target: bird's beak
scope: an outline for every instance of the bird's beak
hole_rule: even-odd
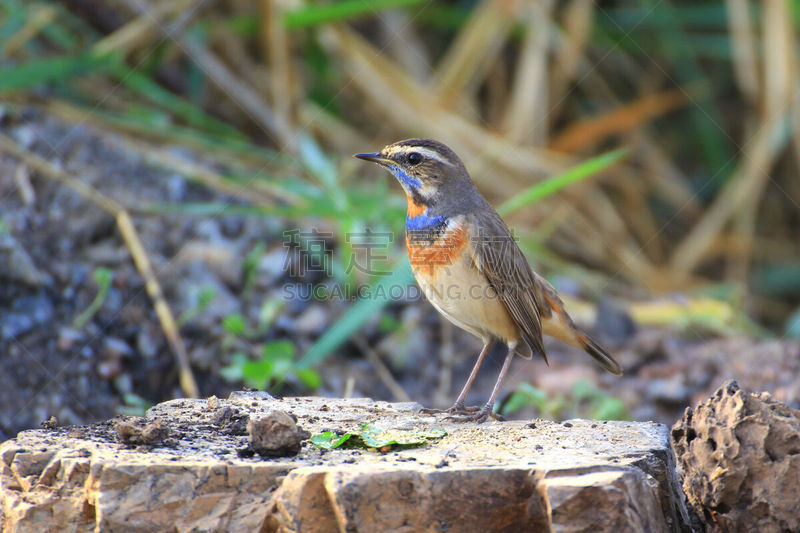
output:
[[[384,165],[391,163],[391,161],[381,156],[380,152],[376,152],[372,153],[363,153],[355,154],[354,157],[379,164]]]

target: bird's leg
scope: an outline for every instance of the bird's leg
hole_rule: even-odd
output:
[[[501,421],[505,420],[502,416],[493,412],[493,407],[500,390],[501,386],[515,353],[514,348],[510,348],[505,359],[497,380],[495,384],[489,400],[480,411],[471,413],[461,417],[453,417],[454,420],[461,421],[472,421],[482,423],[490,416],[495,419]]]
[[[492,344],[492,340],[489,340],[483,347],[475,364],[467,380],[454,405],[447,409],[422,409],[422,413],[436,413],[459,414],[465,414],[477,412],[481,409],[475,406],[466,406],[465,401],[467,394],[473,383],[476,377],[484,359]]]

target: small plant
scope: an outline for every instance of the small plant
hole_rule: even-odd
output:
[[[502,413],[508,415],[530,406],[535,408],[540,416],[551,419],[574,418],[586,418],[594,420],[629,420],[630,416],[624,404],[621,400],[598,388],[593,384],[585,380],[579,380],[574,384],[569,398],[562,394],[548,395],[543,391],[527,383],[523,383],[519,385],[502,407]]]
[[[574,403],[572,411],[578,415],[595,420],[630,420],[630,416],[625,405],[622,400],[598,388],[593,384],[585,380],[579,380],[574,385],[572,391],[572,395]]]
[[[231,364],[219,371],[223,377],[230,381],[243,381],[247,386],[263,390],[279,389],[288,376],[293,376],[307,387],[311,389],[316,389],[321,385],[322,379],[318,372],[314,369],[297,367],[295,359],[295,346],[289,341],[284,340],[265,344],[262,349],[261,359],[252,360],[244,352],[238,352],[233,355]],[[232,325],[238,328],[238,323]]]
[[[431,429],[426,431],[402,429],[378,429],[367,423],[360,426],[359,431],[347,432],[341,435],[334,431],[328,431],[312,436],[311,441],[316,447],[329,450],[341,447],[376,449],[384,453],[397,448],[409,448],[421,446],[431,440],[440,439],[448,434],[444,429]]]
[[[255,285],[258,265],[259,261],[263,255],[266,248],[265,244],[263,242],[259,241],[245,257],[243,262],[242,269],[244,283],[243,294],[247,295],[251,293]]]
[[[197,297],[197,302],[193,307],[182,312],[176,321],[178,326],[181,327],[193,319],[206,310],[216,297],[216,289],[212,286],[208,286],[201,289]]]
[[[512,394],[502,407],[502,414],[508,415],[518,411],[526,407],[531,406],[535,408],[540,416],[548,418],[560,418],[567,404],[563,395],[555,395],[550,397],[543,391],[528,383],[521,383]]]
[[[245,318],[241,313],[235,312],[225,316],[222,322],[222,327],[225,331],[227,333],[235,337],[240,337],[245,336],[248,330]]]
[[[117,413],[120,415],[135,416],[145,416],[146,412],[153,404],[136,394],[130,392],[123,394],[123,404],[117,408]]]
[[[103,267],[97,267],[93,273],[93,281],[98,287],[98,292],[94,299],[88,307],[73,320],[73,328],[80,329],[86,325],[102,306],[108,295],[113,279],[113,272],[107,268]]]

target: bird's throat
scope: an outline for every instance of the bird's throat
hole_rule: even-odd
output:
[[[406,223],[406,229],[413,231],[425,231],[423,230],[433,231],[443,227],[446,223],[446,217],[440,216],[432,216],[428,214],[428,206],[421,203],[416,203],[412,197],[408,195],[408,207]]]

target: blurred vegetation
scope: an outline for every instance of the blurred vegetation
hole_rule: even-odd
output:
[[[569,396],[561,394],[549,396],[543,391],[526,383],[520,384],[504,403],[501,407],[501,412],[506,415],[510,415],[527,407],[533,408],[537,417],[553,419],[582,418],[597,420],[630,420],[630,415],[622,401],[585,380],[579,380],[573,386]]]
[[[798,49],[799,6],[790,0],[709,2],[634,0],[624,3],[587,0],[490,1],[356,0],[321,2],[278,0],[149,0],[0,0],[0,100],[6,108],[37,107],[68,121],[88,123],[121,136],[146,159],[245,203],[229,203],[136,206],[136,214],[177,213],[274,217],[288,228],[318,225],[334,232],[333,276],[345,286],[367,283],[374,287],[411,280],[400,245],[383,261],[390,277],[372,277],[346,268],[353,251],[344,235],[360,230],[401,232],[406,202],[389,177],[348,157],[408,136],[440,139],[462,156],[478,186],[515,227],[525,250],[546,274],[557,273],[576,280],[594,298],[610,293],[627,301],[666,301],[665,306],[631,304],[630,312],[643,323],[711,324],[715,333],[734,330],[763,333],[751,321],[766,325],[773,333],[800,336],[800,105]],[[291,374],[313,389],[320,376],[310,370],[383,308],[385,301],[365,300],[341,309],[343,318],[304,355],[282,341],[264,344],[262,354],[236,355],[225,376],[256,386],[277,386]],[[266,316],[249,325],[247,317],[228,317],[223,325],[235,353],[236,339],[268,328],[280,307],[266,301]],[[204,154],[203,164],[176,156],[164,146],[184,145]],[[515,401],[550,410],[528,389]],[[686,306],[669,298],[674,292],[689,296]],[[183,314],[177,324],[189,322],[198,309]],[[210,305],[215,295],[206,294],[200,306]],[[533,208],[519,209],[553,193]]]

